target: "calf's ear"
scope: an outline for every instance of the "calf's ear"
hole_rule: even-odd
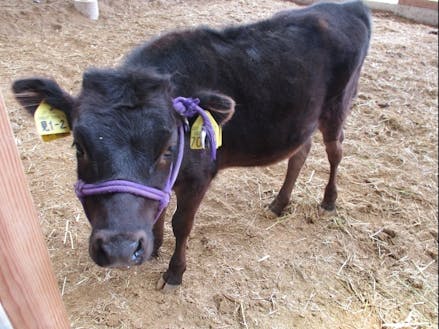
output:
[[[66,115],[70,125],[71,125],[71,116],[74,100],[69,94],[62,90],[56,82],[52,80],[44,78],[32,78],[17,80],[12,84],[12,89],[16,99],[32,116],[40,103],[44,100],[47,104],[64,112]]]
[[[230,97],[223,94],[210,91],[201,91],[196,95],[200,100],[200,106],[204,109],[209,111],[215,119],[218,124],[223,125],[233,116],[235,109],[235,104],[234,100]]]

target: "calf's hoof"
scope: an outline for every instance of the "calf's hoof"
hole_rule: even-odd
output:
[[[268,207],[264,207],[263,211],[263,215],[266,219],[273,220],[277,218],[278,217],[280,217]]]
[[[176,290],[176,289],[181,286],[179,284],[177,285],[167,283],[163,277],[163,275],[161,275],[156,285],[156,289],[159,290],[160,290],[165,293],[168,293]]]
[[[337,215],[336,206],[328,207],[324,205],[320,205],[319,208],[319,212],[318,210],[319,217],[332,217],[336,215]]]
[[[275,198],[268,207],[268,210],[266,211],[270,211],[272,214],[273,218],[279,217],[281,216],[284,209],[287,206],[288,202],[289,201],[279,201],[278,198]]]

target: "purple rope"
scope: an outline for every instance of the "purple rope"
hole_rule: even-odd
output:
[[[75,185],[75,192],[78,198],[84,207],[85,201],[85,197],[94,195],[114,193],[128,193],[153,200],[158,201],[159,205],[153,224],[157,221],[160,216],[169,203],[173,186],[178,176],[182,162],[184,151],[184,128],[181,124],[178,129],[179,131],[179,145],[177,157],[175,164],[171,164],[170,172],[164,188],[162,190],[126,180],[111,180],[99,183],[88,184],[79,179]],[[203,119],[203,126],[210,141],[211,145],[211,156],[214,161],[216,157],[216,140],[212,125],[204,110],[198,106],[199,100],[195,99],[179,97],[173,100],[173,105],[175,110],[184,117],[191,117],[198,113]]]
[[[155,200],[160,201],[161,199],[166,197],[166,193],[159,190],[153,190],[146,186],[132,182],[123,180],[112,180],[97,184],[87,184],[82,181],[78,181],[75,186],[75,190],[78,197],[81,198],[92,195],[110,193],[115,193],[119,192],[136,194],[136,195]]]
[[[202,129],[205,131],[208,138],[210,142],[210,146],[211,156],[213,160],[216,160],[216,154],[217,144],[215,135],[214,130],[206,112],[206,111],[199,106],[200,100],[191,98],[178,97],[173,100],[173,104],[174,108],[178,113],[184,117],[192,117],[198,114],[202,117],[203,121],[203,125]]]

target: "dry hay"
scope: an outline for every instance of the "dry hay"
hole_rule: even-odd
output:
[[[13,79],[33,74],[54,76],[67,90],[78,91],[82,71],[88,66],[111,66],[134,45],[151,36],[169,29],[204,24],[220,25],[254,20],[291,6],[289,2],[264,0],[216,1],[101,1],[101,20],[94,22],[88,21],[73,10],[72,5],[63,1],[43,1],[38,4],[22,0],[11,2],[2,0],[0,15],[0,89],[5,96],[12,124],[59,283],[73,328],[427,328],[437,328],[437,151],[438,43],[436,30],[383,14],[375,14],[372,46],[364,68],[358,97],[346,126],[345,155],[340,168],[338,214],[330,218],[319,218],[317,208],[328,176],[328,166],[319,134],[315,136],[313,149],[299,179],[286,214],[274,221],[263,218],[264,209],[280,186],[284,175],[285,163],[263,168],[227,170],[218,176],[197,215],[188,250],[188,268],[182,288],[169,296],[154,290],[155,281],[166,267],[173,249],[173,236],[168,222],[161,257],[144,266],[126,272],[97,268],[87,254],[89,227],[71,188],[75,178],[74,151],[70,148],[71,138],[46,144],[37,140],[32,123],[13,100],[8,87]]]

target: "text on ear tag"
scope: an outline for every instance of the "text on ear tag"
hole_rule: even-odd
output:
[[[203,128],[203,118],[199,115],[191,127],[190,142],[190,149],[205,149],[205,142],[206,134]],[[222,144],[222,131],[221,127],[215,120],[209,111],[205,111],[214,131],[215,135],[216,143],[216,147],[219,148]]]
[[[37,128],[38,133],[45,142],[49,141],[67,136],[70,134],[70,128],[67,119],[66,115],[63,111],[53,108],[48,104],[42,101],[36,110],[34,114],[35,123]]]

